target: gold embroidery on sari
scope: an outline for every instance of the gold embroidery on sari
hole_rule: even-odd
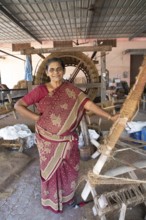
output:
[[[47,165],[43,171],[42,169],[42,176],[45,180],[49,177],[50,179],[50,174],[53,175],[53,174],[57,168],[60,164],[61,162],[60,158],[63,158],[63,155],[66,155],[66,153],[68,145],[67,145],[63,143],[59,143],[57,148],[56,149],[54,153],[54,156],[52,157]]]
[[[64,105],[63,103],[60,107],[65,110],[69,109],[68,108],[68,104],[66,102]]]
[[[48,147],[52,144],[50,142],[44,141],[40,142],[42,141],[38,141],[38,149],[40,156],[41,154],[40,159],[40,163],[45,162],[47,158],[46,158],[45,154],[47,154],[51,153],[51,149]]]
[[[57,198],[57,192],[55,192],[54,197],[56,200]]]
[[[79,165],[78,164],[73,168],[77,171],[79,170]]]
[[[45,151],[44,152],[48,154],[49,153],[52,151],[48,148],[47,148],[43,150]]]
[[[61,119],[59,115],[58,116],[54,114],[51,114],[50,119],[51,117],[52,124],[55,126],[60,126],[61,124]]]
[[[48,94],[50,98],[51,97],[53,96],[53,92],[49,92]]]
[[[41,163],[42,162],[46,161],[47,158],[43,155],[42,155],[40,159]]]
[[[43,191],[45,192],[43,192],[45,196],[49,195],[49,191],[45,190]]]
[[[75,181],[72,181],[71,184],[71,189],[74,190],[76,186],[76,185]]]
[[[76,99],[76,96],[74,91],[68,88],[66,89],[66,93],[70,99],[71,98]]]

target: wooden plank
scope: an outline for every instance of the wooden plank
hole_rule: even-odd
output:
[[[97,88],[101,87],[101,83],[74,83],[75,86],[79,88],[87,88],[85,89],[93,88]]]
[[[42,48],[36,49],[30,48],[21,50],[21,54],[25,55],[38,54],[46,53],[61,52],[78,52],[95,51],[110,51],[112,50],[112,46],[82,46],[80,47],[66,47],[50,48]]]
[[[61,47],[72,47],[73,45],[72,41],[53,41],[53,44],[54,48]]]
[[[97,44],[100,45],[111,45],[113,47],[117,47],[117,40],[115,39],[111,39],[109,40],[97,40]]]
[[[128,166],[124,165],[119,167],[114,168],[105,172],[104,175],[109,176],[113,176],[111,177],[122,175],[126,173],[128,173],[132,171],[136,170],[136,166],[139,170],[140,169],[146,168],[146,161],[144,160],[140,161],[138,161],[134,163],[133,162],[133,167]]]
[[[31,44],[29,43],[25,43],[21,44],[12,44],[12,51],[22,51],[20,50],[31,48]]]
[[[36,54],[39,56],[43,59],[45,59],[45,56],[41,54]],[[30,48],[34,49],[36,48],[32,47]]]
[[[124,54],[130,53],[131,54],[141,55],[145,55],[146,53],[146,49],[144,48],[145,49],[141,48],[143,49],[129,49],[125,50]]]
[[[101,103],[105,101],[106,99],[106,85],[105,76],[104,76],[106,73],[106,53],[102,51],[101,54]]]

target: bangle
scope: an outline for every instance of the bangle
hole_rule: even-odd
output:
[[[111,120],[112,116],[110,114],[107,119],[107,120]]]

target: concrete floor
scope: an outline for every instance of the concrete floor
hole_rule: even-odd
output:
[[[23,170],[21,169],[14,174],[12,166],[11,168],[11,175],[10,182],[6,182],[5,187],[0,189],[0,220],[62,220],[95,220],[99,220],[99,217],[93,215],[92,210],[93,202],[91,202],[82,207],[75,209],[65,206],[63,214],[54,214],[47,210],[43,209],[40,203],[40,188],[39,165],[39,160],[36,146],[32,148],[24,151],[28,160],[29,156],[31,158],[30,163],[26,163]],[[140,205],[135,207],[129,208],[126,213],[126,220],[143,220],[146,213],[146,209],[144,205]],[[91,170],[97,160],[89,160],[87,161],[81,161],[80,168],[80,177],[88,172],[88,170]],[[0,123],[0,128],[11,124],[12,125],[17,122],[11,116],[4,119],[4,124],[1,119]],[[81,200],[81,193],[86,182],[82,182],[79,186],[76,191],[76,197],[78,202],[82,201]],[[119,212],[115,213],[111,213],[107,218],[107,220],[118,220]],[[139,112],[135,120],[145,120],[145,116],[146,112]],[[97,187],[98,194],[108,189],[104,186]],[[111,124],[103,123],[104,129],[108,129]],[[123,157],[129,159],[132,155],[126,153]],[[23,119],[20,117],[17,123],[24,123]],[[33,128],[33,124],[28,121],[28,125]],[[111,186],[109,185],[108,190],[111,190]],[[4,149],[5,152],[10,150]],[[89,200],[93,197],[89,196]],[[113,161],[111,165],[115,166],[114,165]],[[27,120],[25,122],[27,125]]]

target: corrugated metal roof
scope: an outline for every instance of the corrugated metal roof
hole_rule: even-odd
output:
[[[49,40],[54,41],[61,40],[92,39],[132,38],[135,37],[146,37],[146,0],[73,0],[4,0],[0,0],[0,43],[18,43],[30,42],[36,40],[40,42]]]

